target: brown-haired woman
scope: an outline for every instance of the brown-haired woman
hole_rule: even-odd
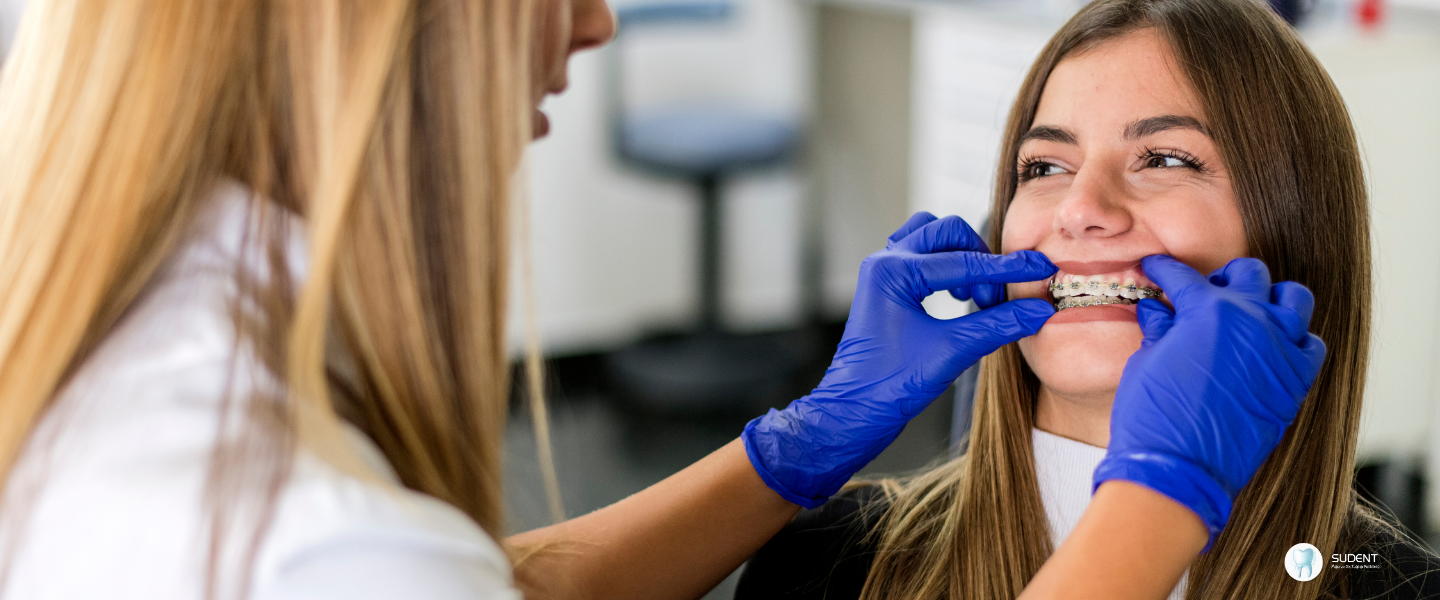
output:
[[[1236,502],[1226,530],[1178,583],[1169,598],[1412,598],[1440,594],[1440,559],[1376,516],[1351,490],[1370,325],[1370,264],[1366,194],[1357,144],[1345,106],[1327,75],[1292,30],[1259,3],[1246,0],[1099,0],[1083,8],[1049,41],[1024,81],[1006,127],[992,210],[993,242],[1004,253],[1027,248],[1043,252],[1061,268],[1054,281],[1009,285],[1009,298],[1052,297],[1063,308],[1038,333],[983,360],[972,430],[963,456],[914,477],[852,488],[817,511],[803,514],[749,562],[736,598],[999,598],[1017,596],[1067,537],[1090,500],[1092,474],[1112,444],[1111,403],[1143,336],[1133,317],[1109,320],[1096,308],[1070,308],[1072,288],[1145,277],[1128,267],[1141,256],[1165,252],[1205,273],[1241,255],[1261,259],[1276,278],[1301,282],[1315,293],[1312,327],[1331,352],[1293,426]],[[1302,542],[1330,553],[1377,554],[1376,569],[1318,569],[1297,581],[1282,567],[1292,546]]]
[[[1056,309],[1037,297],[1001,302],[1002,284],[1044,280],[1056,267],[1034,250],[996,256],[958,219],[915,218],[864,265],[845,339],[816,392],[752,422],[738,439],[664,482],[595,513],[508,538],[504,536],[500,464],[509,385],[504,331],[512,182],[527,142],[549,128],[537,104],[565,87],[567,57],[608,40],[614,22],[603,0],[49,0],[32,5],[0,81],[0,471],[0,594],[7,598],[518,598],[695,598],[714,586],[807,505],[824,502],[970,363],[1038,330]],[[1218,421],[1194,404],[1197,394],[1142,389],[1129,397],[1132,450],[1239,470],[1170,476],[1138,465],[1099,488],[1087,524],[1046,567],[1063,589],[1037,578],[1036,597],[1144,597],[1169,585],[1223,524],[1223,508],[1258,463],[1223,460],[1140,435],[1167,408],[1184,410],[1171,426],[1241,444],[1256,457],[1268,455],[1314,377],[1324,346],[1306,331],[1308,291],[1284,282],[1231,306],[1272,312],[1281,322],[1219,323],[1247,352],[1198,343],[1172,348],[1194,314],[1177,297],[1173,328],[1153,355],[1208,363],[1222,351],[1294,386],[1262,401],[1250,396],[1231,406],[1274,409]],[[939,288],[985,300],[986,309],[951,322],[930,319],[919,300]],[[1100,586],[1083,568],[1097,564],[1129,575]],[[1243,393],[1257,382],[1235,373],[1219,378]],[[1222,287],[1196,281],[1197,298],[1220,298]],[[1187,484],[1221,494],[1210,498],[1175,493]],[[1143,368],[1126,381],[1144,382],[1167,372]],[[1181,485],[1158,494],[1143,484]]]

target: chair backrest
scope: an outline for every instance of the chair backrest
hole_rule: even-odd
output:
[[[604,96],[610,123],[610,139],[616,156],[625,155],[620,146],[626,108],[622,88],[625,79],[622,47],[626,37],[625,32],[631,28],[678,24],[717,24],[729,20],[735,13],[734,1],[728,0],[698,0],[692,1],[678,0],[659,0],[650,2],[632,2],[616,9],[616,39],[607,50],[606,73],[604,79]]]
[[[617,10],[617,35],[629,27],[647,25],[683,22],[710,22],[728,19],[734,12],[733,2],[709,0],[693,2],[654,2],[640,3],[623,6]]]

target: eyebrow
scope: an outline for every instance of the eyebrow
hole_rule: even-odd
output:
[[[1125,128],[1124,137],[1128,140],[1133,140],[1169,130],[1178,129],[1191,129],[1209,137],[1208,131],[1202,123],[1194,117],[1177,115],[1163,115],[1139,120],[1131,123]]]
[[[1161,115],[1134,121],[1127,125],[1123,135],[1126,140],[1135,140],[1168,130],[1179,129],[1190,129],[1209,136],[1209,132],[1199,120],[1193,117],[1180,115]],[[1017,146],[1031,140],[1040,140],[1072,145],[1078,145],[1078,137],[1071,131],[1062,127],[1049,125],[1040,125],[1032,128],[1019,139]]]
[[[1070,131],[1062,127],[1045,125],[1033,127],[1021,137],[1017,145],[1022,145],[1026,142],[1033,139],[1060,143],[1072,145],[1078,145],[1077,137]]]

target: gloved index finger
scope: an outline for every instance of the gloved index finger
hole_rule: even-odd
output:
[[[965,299],[970,297],[970,288],[987,284],[1017,283],[1041,280],[1054,274],[1058,269],[1041,252],[1022,250],[1006,255],[995,255],[977,252],[945,252],[912,257],[919,267],[928,293],[944,290],[960,290]]]
[[[895,244],[926,224],[936,221],[937,219],[934,215],[926,211],[919,211],[914,214],[898,229],[889,237],[887,247],[893,247]]]
[[[1196,270],[1168,255],[1156,254],[1141,258],[1141,266],[1147,278],[1156,283],[1177,308],[1185,304],[1188,298],[1210,286],[1210,282]]]
[[[988,247],[971,226],[958,216],[952,215],[928,223],[907,235],[899,241],[891,245],[892,248],[921,254],[926,254],[939,252],[968,251],[989,253]]]

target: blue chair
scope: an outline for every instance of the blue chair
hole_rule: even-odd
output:
[[[623,49],[629,31],[642,27],[713,26],[729,21],[736,10],[731,2],[706,0],[694,2],[662,2],[625,6],[617,11],[617,37],[609,52],[608,94],[611,113],[611,136],[615,154],[625,165],[650,174],[692,182],[701,205],[697,230],[699,318],[696,330],[646,341],[609,356],[610,378],[631,398],[658,408],[686,407],[704,409],[734,407],[737,401],[763,396],[783,383],[798,365],[799,358],[766,337],[728,335],[722,329],[720,310],[724,289],[722,262],[722,187],[726,178],[739,172],[778,165],[794,156],[800,144],[801,126],[794,119],[716,103],[681,104],[646,110],[627,110],[620,87],[624,80]]]

